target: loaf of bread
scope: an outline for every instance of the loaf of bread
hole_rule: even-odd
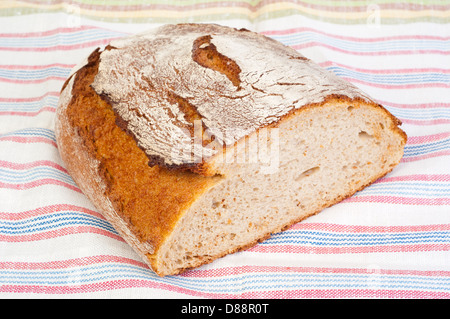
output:
[[[61,157],[74,180],[87,197],[154,271],[161,276],[177,274],[237,251],[246,249],[276,233],[352,195],[392,170],[400,162],[407,136],[399,127],[400,121],[356,87],[320,67],[291,48],[258,33],[210,24],[179,24],[163,26],[150,31],[113,41],[103,49],[96,49],[71,75],[62,88],[57,112],[55,132]]]

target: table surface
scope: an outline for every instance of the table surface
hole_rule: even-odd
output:
[[[394,1],[276,1],[165,1],[117,0],[105,6],[104,1],[27,0],[23,1],[1,1],[0,6],[0,298],[84,297],[89,298],[431,298],[450,298],[450,1],[407,1],[401,4]],[[179,276],[157,277],[140,259],[85,197],[68,174],[59,156],[53,126],[60,89],[72,68],[90,52],[114,39],[167,23],[210,22],[257,31],[294,48],[320,65],[361,88],[401,120],[408,139],[403,159],[393,172],[352,197],[246,251],[230,255]]]

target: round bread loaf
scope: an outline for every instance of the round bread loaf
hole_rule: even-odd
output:
[[[59,150],[68,171],[83,192],[152,269],[160,276],[176,274],[212,261],[227,254],[249,247],[277,232],[349,196],[388,173],[400,162],[407,136],[399,127],[400,121],[356,87],[320,67],[291,48],[258,33],[210,24],[179,24],[169,25],[114,41],[103,49],[97,49],[72,74],[63,86],[58,106],[55,131]]]

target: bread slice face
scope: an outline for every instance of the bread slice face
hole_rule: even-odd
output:
[[[104,51],[94,50],[86,64],[71,76],[62,89],[55,127],[60,154],[69,172],[81,189],[150,267],[160,276],[177,274],[239,250],[245,249],[351,195],[388,173],[400,162],[407,136],[399,127],[401,122],[360,90],[323,69],[290,48],[256,33],[214,25],[184,24],[167,26],[111,43]]]
[[[381,108],[356,101],[343,101],[339,99],[331,99],[322,105],[303,109],[283,120],[277,127],[268,129],[258,146],[265,147],[263,140],[267,138],[268,160],[258,163],[232,164],[226,176],[221,182],[204,194],[188,209],[167,241],[160,249],[156,267],[167,273],[176,273],[183,269],[195,267],[205,262],[230,253],[247,248],[326,208],[352,195],[392,170],[402,157],[404,140],[399,134],[391,117]]]

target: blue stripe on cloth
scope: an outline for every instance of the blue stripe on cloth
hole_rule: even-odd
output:
[[[398,118],[416,120],[421,120],[444,119],[450,119],[450,108],[432,108],[414,109],[398,108],[392,107],[388,107],[389,111]]]
[[[67,78],[70,74],[70,68],[60,67],[48,67],[48,68],[33,70],[34,69],[24,70],[20,70],[16,69],[12,70],[8,69],[0,69],[0,78],[11,80],[39,80],[44,79],[50,77],[58,77]]]
[[[32,182],[37,180],[49,178],[54,179],[65,182],[73,186],[77,187],[75,183],[71,177],[66,173],[59,170],[55,168],[51,167],[39,166],[41,167],[36,167],[17,170],[19,169],[0,168],[0,182],[7,183],[19,184]]]
[[[43,128],[24,128],[26,129],[18,130],[13,132],[7,133],[0,135],[0,137],[13,136],[40,137],[44,137],[56,142],[56,139],[54,130]]]
[[[0,270],[0,283],[16,285],[40,285],[48,287],[62,285],[79,286],[81,292],[83,289],[82,285],[118,280],[122,281],[131,280],[143,280],[148,282],[149,286],[154,283],[169,285],[175,288],[182,288],[197,292],[203,292],[211,294],[243,294],[247,292],[258,291],[301,289],[359,289],[424,289],[434,291],[447,291],[450,287],[450,279],[443,277],[438,277],[376,272],[358,273],[348,273],[336,272],[332,273],[314,272],[281,273],[275,272],[250,272],[239,274],[226,274],[221,276],[201,278],[197,277],[172,276],[161,278],[141,267],[119,263],[106,263],[60,269],[32,270]],[[108,289],[106,285],[103,289]]]
[[[261,243],[261,245],[304,245],[323,246],[346,247],[389,245],[404,245],[438,243],[450,243],[450,234],[447,230],[439,231],[406,232],[398,233],[393,232],[379,233],[355,233],[333,232],[304,230],[289,230],[281,234],[276,234],[272,237]]]
[[[117,235],[117,233],[110,223],[98,217],[93,216],[81,212],[71,211],[59,211],[57,212],[51,213],[34,217],[17,220],[0,220],[0,234],[9,235],[19,235],[26,234],[31,235],[34,233],[53,230],[58,228],[70,226],[92,226],[104,229]]]
[[[58,97],[54,96],[46,96],[41,99],[36,101],[16,102],[0,102],[0,112],[35,112],[39,111],[42,107],[51,107],[56,109],[58,101]]]
[[[422,155],[440,151],[445,150],[450,150],[450,138],[449,138],[438,141],[422,144],[416,145],[412,145],[406,144],[404,151],[404,157],[409,157]]]
[[[429,182],[416,181],[404,182],[389,182],[375,183],[369,186],[355,194],[356,196],[379,195],[386,195],[405,196],[412,196],[422,198],[433,197],[441,197],[446,198],[450,197],[450,183],[446,182],[439,183]]]
[[[400,73],[396,74],[371,74],[347,69],[340,67],[335,66],[326,68],[333,72],[338,76],[343,77],[360,80],[371,83],[383,84],[392,85],[409,84],[432,83],[437,83],[450,84],[450,74],[436,73],[433,72],[404,74]]]

